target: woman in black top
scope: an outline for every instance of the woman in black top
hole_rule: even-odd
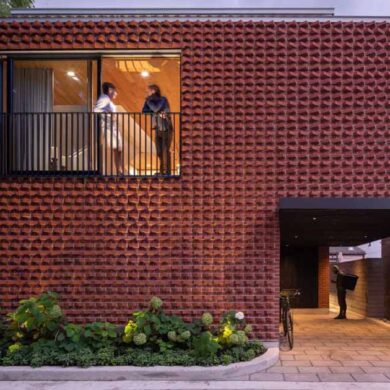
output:
[[[167,98],[161,95],[160,89],[157,85],[153,84],[148,86],[146,99],[143,107],[142,112],[148,114],[152,114],[152,127],[156,132],[156,136],[155,140],[157,153],[160,161],[160,174],[167,175],[171,175],[171,164],[170,147],[172,139],[172,125],[169,114],[170,110]]]

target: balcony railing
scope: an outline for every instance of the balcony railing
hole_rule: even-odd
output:
[[[180,113],[170,113],[164,116],[156,116],[149,114],[121,112],[117,113],[55,112],[53,113],[8,113],[0,114],[0,174],[4,176],[20,175],[24,176],[63,175],[96,176],[180,176]]]

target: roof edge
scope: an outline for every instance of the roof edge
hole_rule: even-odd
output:
[[[70,17],[72,16],[79,17],[84,15],[89,16],[121,16],[119,17],[134,16],[171,15],[180,16],[196,15],[219,16],[240,16],[245,15],[254,17],[261,16],[334,16],[335,8],[265,8],[249,7],[247,8],[96,8],[92,9],[88,8],[33,8],[17,9],[11,10],[11,17],[29,17],[33,18],[38,16],[55,17]]]

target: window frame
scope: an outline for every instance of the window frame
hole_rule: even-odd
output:
[[[177,174],[165,175],[129,175],[125,176],[113,175],[117,178],[165,178],[182,178],[182,170],[182,51],[179,49],[132,49],[128,50],[58,50],[44,51],[40,50],[18,51],[6,51],[0,52],[0,103],[1,107],[0,115],[8,113],[13,113],[13,90],[14,68],[14,61],[21,60],[81,60],[95,60],[97,65],[96,96],[91,96],[97,100],[101,93],[102,79],[103,70],[102,66],[103,58],[146,56],[151,57],[172,57],[179,58],[180,62],[179,71],[179,127],[179,168]],[[26,176],[45,177],[58,176],[81,177],[66,171],[64,172],[42,172],[32,175],[27,172],[17,176]],[[106,178],[111,176],[105,175],[99,172],[97,175],[81,175],[83,177],[95,177]],[[4,86],[4,78],[7,82]],[[5,176],[12,176],[12,174],[8,174]],[[0,177],[2,172],[0,170]]]

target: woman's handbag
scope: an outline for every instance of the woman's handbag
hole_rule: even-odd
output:
[[[159,114],[154,114],[153,123],[153,129],[155,129],[158,131],[171,131],[172,129],[172,124],[169,115],[167,113],[163,116]]]

